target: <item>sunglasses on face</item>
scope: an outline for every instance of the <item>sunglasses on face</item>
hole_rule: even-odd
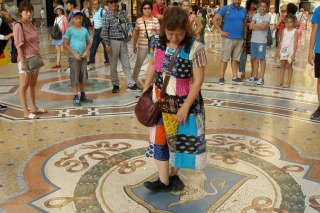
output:
[[[144,7],[143,10],[151,10],[151,8],[149,7]]]
[[[109,1],[110,4],[117,3],[119,2],[116,0],[114,1]]]

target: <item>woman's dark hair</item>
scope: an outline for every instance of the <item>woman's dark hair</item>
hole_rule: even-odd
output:
[[[180,7],[172,7],[170,8],[169,8],[165,11],[163,20],[160,26],[160,33],[161,31],[160,40],[160,44],[166,46],[166,44],[169,40],[167,38],[165,32],[165,30],[170,30],[185,29],[186,31],[185,37],[183,43],[184,41],[184,50],[189,53],[192,37],[194,34],[189,21],[189,17],[185,10],[184,10]]]
[[[143,14],[143,8],[145,5],[149,5],[152,11],[153,7],[153,6],[151,2],[149,1],[145,1],[143,2],[142,3],[140,9],[141,14]]]
[[[29,1],[25,0],[23,1],[19,4],[18,10],[20,18],[21,18],[21,13],[24,11],[28,11],[33,13],[34,12],[34,8],[33,6]]]
[[[246,3],[246,10],[249,11],[251,6],[251,4],[255,4],[258,5],[259,4],[259,0],[247,0]]]
[[[287,13],[290,14],[296,14],[296,13],[298,10],[297,4],[296,6],[294,3],[289,3],[287,6]]]

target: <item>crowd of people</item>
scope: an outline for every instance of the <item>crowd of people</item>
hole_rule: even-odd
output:
[[[61,56],[65,50],[69,55],[70,78],[73,92],[73,104],[77,107],[84,103],[93,103],[92,99],[86,96],[85,85],[88,78],[87,65],[95,63],[95,58],[99,44],[103,45],[105,64],[110,64],[110,74],[113,87],[111,93],[118,93],[121,87],[117,69],[118,60],[120,60],[127,83],[127,91],[146,91],[153,85],[153,101],[162,99],[162,115],[156,124],[150,128],[150,144],[146,151],[146,156],[154,158],[158,170],[159,178],[155,181],[146,181],[143,186],[154,192],[184,189],[184,184],[177,173],[180,168],[201,169],[205,166],[206,151],[204,106],[200,88],[204,80],[204,68],[207,63],[204,41],[204,31],[216,29],[221,35],[223,48],[221,55],[219,84],[225,84],[225,74],[228,63],[231,59],[232,83],[239,84],[244,83],[245,73],[238,77],[239,66],[241,55],[250,55],[251,73],[247,81],[259,85],[263,85],[266,68],[266,50],[270,44],[269,39],[274,42],[277,49],[275,57],[281,64],[279,80],[277,86],[290,87],[293,70],[292,63],[295,62],[299,30],[307,27],[305,13],[294,4],[282,5],[280,15],[275,14],[275,8],[265,0],[248,0],[245,7],[240,6],[242,0],[233,0],[231,4],[213,9],[204,6],[199,10],[198,5],[191,5],[188,0],[183,0],[177,5],[166,6],[164,0],[158,0],[154,3],[147,1],[142,2],[140,10],[141,14],[134,28],[128,16],[125,5],[119,7],[118,0],[107,0],[106,5],[101,5],[100,0],[93,0],[93,6],[84,1],[84,9],[79,11],[75,0],[67,0],[66,5],[69,15],[63,6],[59,5],[54,8],[56,15],[50,38],[51,43],[56,46],[57,58],[54,68],[61,68]],[[0,36],[0,40],[7,40],[14,36],[14,44],[18,51],[19,97],[25,119],[39,119],[38,113],[43,113],[47,111],[36,104],[35,88],[41,64],[38,33],[36,27],[31,21],[34,11],[33,5],[27,0],[20,2],[18,9],[18,18],[13,20],[8,12],[1,11],[0,24],[13,22],[13,32]],[[311,20],[312,24],[308,62],[315,67],[315,76],[317,80],[317,91],[320,104],[320,39],[318,25],[320,21],[320,7],[315,10]],[[149,63],[143,88],[138,87],[139,74],[143,61],[148,57]],[[133,52],[138,56],[132,73],[129,58],[128,43],[133,36]],[[320,107],[311,115],[311,119],[320,120]],[[91,43],[88,20],[93,20],[93,38]],[[160,96],[162,86],[166,88],[164,96]],[[288,75],[286,81],[283,77],[287,67]],[[168,83],[164,86],[166,75],[170,76]],[[30,99],[30,109],[27,105],[26,97]],[[89,10],[90,5],[93,9],[92,17]],[[169,63],[176,57],[175,63]],[[6,109],[2,104],[0,109]]]

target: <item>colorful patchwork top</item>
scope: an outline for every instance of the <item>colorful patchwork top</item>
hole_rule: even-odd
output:
[[[204,168],[206,161],[206,152],[204,116],[204,106],[202,97],[200,91],[198,96],[190,108],[185,124],[178,125],[175,119],[176,114],[183,104],[189,93],[192,85],[193,67],[202,67],[206,65],[207,61],[205,53],[204,45],[192,39],[188,53],[183,48],[181,49],[174,64],[164,98],[164,102],[162,110],[162,116],[166,139],[169,148],[171,165],[177,168],[181,168],[200,169]],[[153,93],[153,97],[154,101],[160,97],[160,93],[165,77],[164,73],[167,71],[170,61],[174,53],[174,50],[166,46],[161,45],[154,35],[151,40],[151,46],[150,55],[154,57],[155,68],[156,74]],[[155,153],[155,156],[161,156],[164,154],[160,154]],[[154,152],[157,152],[156,147],[154,147]],[[154,145],[157,146],[156,140]],[[159,150],[165,150],[160,148]],[[158,159],[162,160],[166,159]]]

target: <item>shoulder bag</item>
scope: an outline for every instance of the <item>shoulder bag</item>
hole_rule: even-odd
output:
[[[181,42],[175,51],[170,62],[167,72],[164,74],[166,75],[164,81],[161,91],[160,96],[160,98],[155,104],[152,100],[152,92],[153,88],[152,86],[147,89],[141,96],[138,101],[135,107],[135,113],[138,120],[141,124],[147,127],[151,127],[155,125],[158,121],[161,116],[162,110],[162,101],[164,97],[165,91],[166,93],[166,88],[168,84],[174,64],[175,60],[183,45],[182,46]]]

